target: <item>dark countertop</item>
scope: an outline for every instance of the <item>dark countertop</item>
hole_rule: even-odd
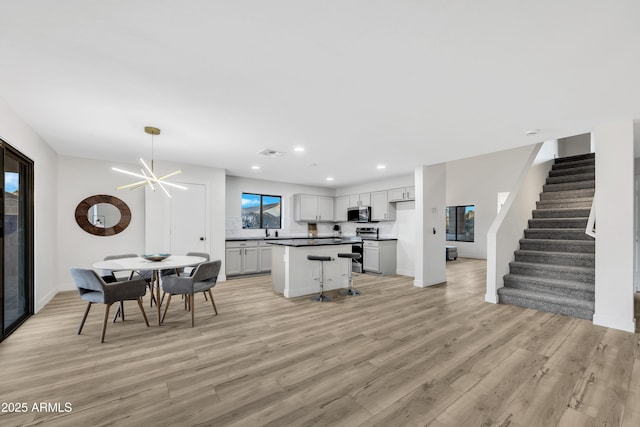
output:
[[[269,244],[285,246],[298,247],[320,246],[337,245],[341,245],[352,244],[360,240],[354,240],[355,238],[336,239],[330,238],[319,238],[317,239],[275,239],[267,241]]]
[[[397,238],[385,237],[373,238],[365,237],[361,239],[363,240],[382,241],[395,241],[399,240]]]
[[[226,241],[254,241],[263,240],[269,242],[269,241],[290,240],[332,240],[336,238],[329,236],[322,236],[311,239],[303,236],[281,236],[277,237],[271,236],[269,237],[234,237],[226,238]],[[365,237],[361,238],[357,236],[345,236],[341,238],[347,243],[359,242],[363,240],[384,241],[396,241],[399,239],[392,237],[381,237],[377,238],[373,237]]]
[[[289,240],[307,240],[311,238],[304,236],[281,236],[277,237],[271,236],[269,237],[231,237],[224,239],[227,241],[251,241],[262,240],[266,241]],[[321,236],[317,237],[311,239],[313,240],[331,240],[336,238],[330,236]],[[351,241],[360,241],[361,239],[355,236],[345,236],[341,239]]]

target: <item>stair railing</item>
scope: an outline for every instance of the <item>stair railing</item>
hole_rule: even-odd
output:
[[[594,193],[590,213],[588,219],[588,220],[585,231],[586,234],[594,238],[596,237],[595,212],[596,200],[596,195],[594,191]]]

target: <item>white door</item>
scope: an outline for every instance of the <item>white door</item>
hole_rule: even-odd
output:
[[[318,196],[318,221],[333,221],[334,211],[334,199],[331,197]]]
[[[207,252],[206,232],[205,211],[206,213],[205,196],[205,185],[199,184],[180,184],[187,187],[189,190],[172,189],[170,203],[170,250],[172,254],[183,255],[189,252]]]

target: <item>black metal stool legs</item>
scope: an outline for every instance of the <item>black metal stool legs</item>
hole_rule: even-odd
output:
[[[320,275],[319,279],[320,283],[320,294],[312,297],[311,296],[311,300],[317,302],[328,302],[333,299],[329,296],[324,294],[324,269],[323,269],[325,261],[330,261],[333,259],[329,256],[324,256],[308,255],[307,258],[309,260],[316,261],[320,261]]]
[[[341,291],[341,294],[347,296],[356,296],[361,294],[361,292],[353,288],[352,264],[352,260],[356,260],[361,258],[361,255],[357,253],[339,253],[338,256],[340,258],[345,258],[349,259],[347,277],[348,275],[348,286],[346,290]]]

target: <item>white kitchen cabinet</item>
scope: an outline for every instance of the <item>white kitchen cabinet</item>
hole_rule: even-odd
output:
[[[383,240],[379,241],[375,240],[363,240],[363,268],[364,272],[368,272],[382,274],[396,274],[396,267],[397,261],[396,257],[397,245],[397,241],[393,240]]]
[[[388,202],[394,202],[415,200],[415,186],[400,188],[388,190]]]
[[[312,195],[296,194],[294,197],[294,217],[295,221],[304,222],[334,222],[334,201],[333,197]]]
[[[371,194],[371,221],[388,221],[395,220],[396,215],[395,214],[396,209],[395,205],[389,203],[388,198],[388,191],[378,191]]]
[[[259,272],[259,257],[258,246],[254,247],[248,247],[244,249],[243,262],[243,274],[251,274]]]
[[[225,266],[226,276],[238,275],[242,274],[242,260],[243,248],[233,247],[231,248],[227,248],[225,254]]]
[[[260,254],[258,245],[258,241],[228,241],[226,244],[225,272],[227,276],[246,274],[252,274],[260,272]]]
[[[350,195],[349,197],[349,205],[348,207],[371,206],[371,193],[361,193],[359,194]]]
[[[334,221],[334,197],[318,196],[318,222],[327,221]]]
[[[349,196],[343,196],[335,198],[334,220],[337,222],[345,222],[348,220],[347,215],[347,210],[350,206],[349,205]]]
[[[267,272],[271,271],[272,253],[272,246],[265,242],[259,242],[259,272]]]

